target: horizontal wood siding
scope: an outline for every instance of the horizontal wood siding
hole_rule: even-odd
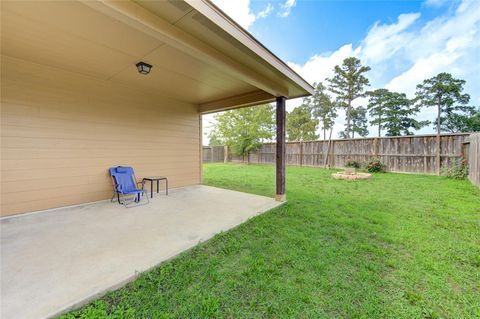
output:
[[[109,167],[119,165],[134,166],[138,178],[148,175],[168,175],[171,188],[200,183],[199,116],[195,105],[172,100],[147,92],[125,86],[2,56],[1,107],[1,216],[111,198],[112,186],[107,171]],[[148,76],[139,75],[139,81],[149,81]]]

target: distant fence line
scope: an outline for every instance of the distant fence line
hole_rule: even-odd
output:
[[[226,162],[229,159],[224,156],[228,155],[225,146],[203,146],[202,153],[202,158],[204,163]]]
[[[440,150],[435,135],[426,135],[387,137],[374,137],[351,139],[336,139],[330,141],[286,142],[286,165],[317,167],[325,167],[343,168],[350,159],[362,163],[376,157],[380,159],[386,166],[386,171],[413,173],[438,174],[440,169],[448,167],[453,163],[468,155],[470,166],[471,181],[478,180],[479,169],[480,139],[479,134],[472,134],[471,138],[467,132],[458,134],[441,134],[440,139]],[[275,143],[264,143],[259,150],[244,157],[231,154],[222,146],[204,147],[203,152],[204,162],[222,162],[226,161],[271,164],[275,164]]]

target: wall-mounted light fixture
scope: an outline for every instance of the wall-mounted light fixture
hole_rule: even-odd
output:
[[[145,75],[150,73],[150,71],[152,67],[153,66],[144,62],[138,62],[136,65],[138,72]]]

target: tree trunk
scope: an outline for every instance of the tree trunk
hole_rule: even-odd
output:
[[[378,120],[379,123],[378,124],[378,137],[381,137],[381,118],[379,115]]]
[[[441,112],[440,99],[439,99],[437,107],[437,135],[440,135],[440,122]]]
[[[436,142],[437,146],[436,155],[436,174],[440,176],[441,166],[441,158],[440,153],[441,155],[441,148],[440,150],[441,145],[440,132],[440,126],[441,106],[441,101],[439,96],[438,100],[437,109],[437,131]]]
[[[323,128],[324,138],[324,142],[326,139],[326,130],[324,126]]]
[[[228,162],[229,154],[228,146],[224,146],[224,163],[227,163]]]
[[[347,119],[346,134],[346,138],[350,138],[350,126],[351,120],[350,116],[351,110],[351,100],[349,100],[347,109],[346,114]]]
[[[328,163],[328,159],[330,151],[331,143],[332,139],[333,125],[332,126],[330,130],[328,145],[326,155],[324,161],[324,167],[327,168]]]

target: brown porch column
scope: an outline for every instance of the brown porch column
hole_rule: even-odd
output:
[[[286,98],[282,96],[276,98],[276,201],[286,201],[285,186],[285,155],[286,151],[285,142],[285,133],[286,111]]]

